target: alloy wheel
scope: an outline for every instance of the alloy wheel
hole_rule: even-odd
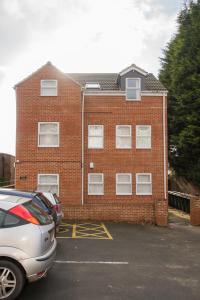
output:
[[[14,273],[9,269],[5,267],[0,267],[0,299],[5,299],[11,295],[14,291],[16,287],[16,277]]]

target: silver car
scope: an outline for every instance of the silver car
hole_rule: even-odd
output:
[[[62,219],[64,216],[64,214],[62,210],[62,206],[61,201],[60,201],[55,193],[54,194],[50,192],[41,192],[51,203],[53,206],[57,214],[57,225],[60,225],[62,221]]]
[[[30,200],[29,199],[16,196],[0,195],[0,299],[10,300],[15,299],[21,292],[26,281],[31,282],[35,281],[45,276],[47,272],[52,266],[56,253],[56,240],[54,235],[55,231],[55,225],[52,218]]]

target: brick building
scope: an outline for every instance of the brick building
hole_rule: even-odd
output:
[[[16,155],[16,187],[22,189],[29,189],[50,190],[58,193],[63,203],[66,218],[77,219],[125,220],[137,223],[142,222],[156,223],[160,225],[167,225],[167,117],[166,90],[158,80],[151,74],[133,64],[119,73],[78,73],[64,74],[49,62],[27,78],[16,85],[17,112]]]

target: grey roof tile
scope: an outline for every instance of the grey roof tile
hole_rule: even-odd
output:
[[[83,86],[85,86],[86,83],[90,82],[90,83],[94,82],[94,83],[98,82],[100,84],[101,90],[119,90],[119,86],[117,82],[117,79],[119,75],[118,73],[67,73],[69,76]],[[154,91],[163,91],[167,90],[165,88],[160,81],[156,79],[156,78],[152,73],[148,73],[145,77],[145,83],[144,81],[145,90]]]

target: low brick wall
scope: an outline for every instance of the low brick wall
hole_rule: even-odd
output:
[[[104,205],[98,204],[86,204],[77,206],[77,205],[71,206],[73,205],[67,206],[65,204],[64,211],[64,219],[75,220],[87,220],[110,221],[127,221],[135,223],[147,223],[154,224],[155,220],[154,205],[152,204],[146,204],[141,204],[112,204]]]
[[[191,196],[190,201],[190,219],[191,225],[197,226],[195,225],[200,225],[200,196]]]
[[[160,226],[167,226],[168,224],[168,201],[165,199],[156,199],[155,202],[155,223]]]

